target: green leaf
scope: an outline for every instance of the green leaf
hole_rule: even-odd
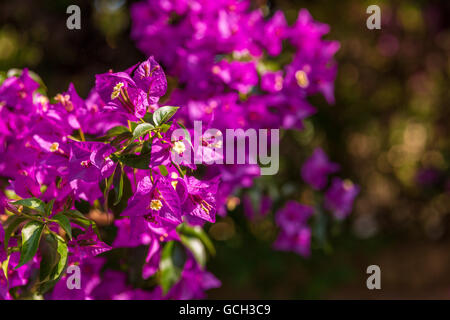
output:
[[[132,142],[122,151],[119,153],[122,155],[126,154],[130,154],[136,152],[141,148],[141,144],[138,142]]]
[[[197,262],[203,267],[205,266],[206,262],[206,252],[205,247],[202,241],[198,238],[181,235],[180,238],[181,242],[190,250],[194,257]]]
[[[60,213],[59,213],[54,216],[53,216],[51,220],[53,220],[65,231],[71,241],[72,237],[72,230],[69,219],[64,215]]]
[[[141,123],[134,129],[133,136],[133,140],[137,139],[145,135],[152,130],[156,128],[151,124],[149,123]]]
[[[176,229],[179,235],[183,235],[191,237],[195,237],[202,241],[202,242],[208,250],[211,255],[215,255],[215,249],[213,244],[209,237],[203,229],[199,226],[190,226],[185,223],[181,223]]]
[[[98,141],[108,141],[113,138],[115,138],[120,135],[123,134],[131,134],[130,130],[127,127],[123,126],[116,126],[107,131],[104,136],[99,137],[93,140]]]
[[[59,260],[59,256],[57,254],[57,241],[53,234],[46,234],[40,244],[41,259],[39,271],[39,277],[40,281],[45,281],[51,274]]]
[[[52,199],[50,202],[45,205],[45,215],[48,216],[52,213],[53,208],[55,200],[56,199]]]
[[[115,206],[120,203],[121,200],[123,195],[124,178],[124,174],[125,175],[123,166],[121,164],[121,168],[120,179],[118,189],[116,193],[117,193],[117,197],[116,200],[113,205]]]
[[[14,68],[12,68],[8,70],[6,76],[7,78],[12,77],[20,77],[21,73],[22,75],[22,70],[20,69]]]
[[[5,79],[6,81],[7,75],[6,77],[6,72],[2,71],[0,71],[0,86],[4,81]]]
[[[122,141],[123,142],[124,140],[128,140],[132,138],[132,133],[128,131],[126,132],[124,132],[118,135],[111,141],[111,145],[115,147],[118,147]]]
[[[73,205],[73,201],[74,199],[70,196],[69,196],[66,201],[64,205],[64,209],[68,209],[72,207]]]
[[[1,267],[4,273],[6,280],[8,280],[8,268],[10,259],[10,255],[8,255],[6,260],[3,261],[1,265]]]
[[[35,221],[31,221],[24,226],[22,230],[22,243],[20,259],[18,264],[15,269],[16,269],[22,266],[33,258],[37,251],[42,233],[44,227],[43,223]]]
[[[163,124],[158,127],[161,132],[166,133],[171,127],[171,123],[173,122],[171,122]]]
[[[22,199],[14,202],[13,205],[26,207],[27,208],[38,211],[43,214],[45,214],[46,210],[46,206],[44,202],[39,199],[33,197],[33,198]]]
[[[186,255],[184,250],[176,241],[167,242],[163,249],[161,254],[160,267],[160,283],[165,295],[175,283],[180,279],[183,267],[186,261]]]
[[[184,139],[184,141],[188,141],[189,144],[192,149],[194,148],[191,141],[191,137],[189,132],[185,126],[180,122],[177,122],[177,123],[183,130],[185,134]]]
[[[148,112],[144,115],[143,120],[148,123],[154,124],[153,117],[153,113]]]
[[[113,171],[111,175],[111,176],[106,179],[105,189],[104,190],[103,189],[104,199],[108,199],[108,197],[113,181],[117,167],[118,166],[115,166]]]
[[[159,165],[159,167],[158,167],[160,171],[160,172],[163,176],[167,176],[168,175],[168,171],[166,166],[164,165]]]
[[[140,154],[149,154],[149,158],[151,154],[152,144],[151,140],[148,140],[143,142],[142,149]]]
[[[60,280],[67,265],[68,259],[68,250],[66,242],[58,235],[50,234],[50,236],[54,238],[54,242],[56,242],[56,247],[54,247],[54,252],[56,257],[55,259],[56,263],[55,263],[51,272],[46,280],[39,288],[39,292],[42,294],[53,288],[56,283]]]
[[[6,252],[7,250],[7,249],[11,235],[14,233],[20,224],[27,220],[28,219],[20,216],[13,215],[6,222],[7,227],[6,227],[5,231],[4,246]]]
[[[153,114],[153,120],[156,126],[159,126],[165,123],[176,113],[179,108],[179,107],[168,106],[164,106],[157,109]]]
[[[130,127],[131,128],[129,128],[131,132],[135,132],[134,131],[136,128],[140,123],[138,122],[131,122],[129,123]]]
[[[151,151],[149,150],[144,152],[144,149],[139,155],[135,154],[127,154],[118,156],[118,160],[123,164],[130,167],[138,169],[148,170],[149,168],[150,163]]]
[[[94,231],[100,239],[100,234],[97,226],[95,222],[87,218],[81,213],[79,211],[73,210],[65,210],[62,214],[69,218],[72,222],[86,229],[87,229],[91,226]]]
[[[106,132],[105,137],[112,138],[110,137],[115,137],[123,133],[129,132],[129,130],[127,127],[123,126],[117,126],[112,128]]]
[[[116,201],[118,193],[116,189],[115,192],[115,196],[109,195],[108,200],[109,207],[112,212],[116,218],[119,218],[121,213],[124,211],[128,204],[128,200],[130,199],[133,194],[132,186],[130,180],[126,174],[124,174],[123,177],[123,193],[120,202],[116,205],[112,204]]]
[[[80,219],[90,221],[87,217],[86,217],[80,212],[76,210],[66,210],[61,213],[69,218],[78,219]]]
[[[59,260],[51,276],[52,279],[56,279],[56,278],[60,277],[66,266],[68,259],[68,249],[67,244],[64,240],[64,239],[60,237],[55,235],[57,242],[57,252],[59,256]]]

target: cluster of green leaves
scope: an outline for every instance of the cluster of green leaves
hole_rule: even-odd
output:
[[[130,122],[128,128],[124,126],[118,126],[111,129],[99,140],[103,141],[109,141],[111,145],[119,150],[111,156],[113,160],[127,166],[137,169],[141,169],[145,170],[149,168],[151,156],[151,143],[154,137],[159,137],[169,129],[171,124],[169,121],[179,108],[177,107],[165,106],[158,109],[153,113],[147,113],[141,122]],[[147,134],[153,133],[148,140],[143,139]]]
[[[120,206],[124,193],[124,189],[129,183],[127,176],[125,173],[125,167],[136,169],[148,170],[151,160],[152,142],[155,137],[161,137],[161,133],[167,132],[171,125],[170,120],[179,108],[170,106],[159,107],[154,113],[147,113],[143,119],[139,122],[129,122],[128,128],[124,126],[117,126],[111,129],[102,137],[97,140],[111,143],[110,144],[118,150],[111,155],[111,159],[119,164],[118,165],[112,175],[107,179],[101,188],[104,190],[105,206],[107,212],[108,206],[110,188],[114,185],[114,191],[116,196],[112,204],[114,206]],[[119,209],[124,208],[122,203]],[[145,139],[148,134],[149,139]],[[120,172],[116,171],[118,167]]]
[[[44,293],[53,287],[62,275],[67,265],[68,257],[68,243],[72,238],[72,230],[71,223],[77,224],[84,229],[92,228],[98,235],[98,230],[95,223],[76,210],[65,209],[57,213],[52,215],[54,200],[46,203],[39,199],[34,197],[16,201],[12,203],[14,210],[6,221],[5,226],[4,250],[8,253],[8,257],[2,265],[3,272],[8,280],[8,269],[10,254],[16,251],[20,251],[20,259],[18,264],[15,269],[19,268],[33,259],[39,248],[41,258],[39,272],[39,279],[36,283],[39,292]],[[63,230],[65,235],[62,236],[49,227],[55,225]],[[17,246],[8,247],[12,236],[18,238]]]

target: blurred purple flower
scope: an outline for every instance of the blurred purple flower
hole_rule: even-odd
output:
[[[306,257],[309,256],[311,237],[311,232],[307,222],[314,212],[314,208],[300,204],[295,201],[290,201],[286,203],[285,207],[280,210],[276,213],[275,220],[281,230],[274,244],[274,249],[285,251],[292,251]]]
[[[330,188],[326,191],[325,196],[324,204],[325,208],[333,212],[335,217],[340,220],[346,218],[351,211],[352,211],[353,203],[357,195],[359,194],[360,188],[349,180],[344,180],[343,182],[340,178],[334,177]]]
[[[304,181],[311,185],[314,189],[318,190],[322,189],[326,186],[329,174],[337,172],[339,169],[339,165],[335,163],[330,162],[325,152],[320,148],[316,148],[312,155],[305,161],[301,169],[301,174]]]

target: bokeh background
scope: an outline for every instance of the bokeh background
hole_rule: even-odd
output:
[[[352,214],[347,221],[331,226],[331,233],[313,248],[312,257],[308,259],[270,249],[276,232],[271,215],[250,221],[246,218],[244,205],[230,206],[230,214],[208,229],[217,247],[218,255],[209,262],[208,268],[222,281],[223,287],[209,291],[209,298],[297,299],[302,298],[384,299],[395,298],[450,298],[450,176],[449,172],[450,122],[450,2],[409,0],[400,1],[322,0],[309,1],[259,0],[254,5],[283,10],[289,22],[295,21],[299,8],[307,8],[316,20],[329,24],[332,29],[326,38],[340,41],[341,48],[336,57],[339,67],[335,90],[336,104],[330,107],[320,95],[309,100],[320,111],[307,121],[304,132],[286,132],[280,149],[282,161],[279,175],[269,178],[274,192],[308,203],[312,201],[312,196],[301,180],[299,169],[303,161],[317,145],[323,147],[332,160],[342,165],[341,174],[362,186]],[[145,58],[136,48],[130,37],[129,5],[134,1],[116,0],[39,0],[2,0],[0,4],[0,70],[28,67],[40,75],[48,87],[49,97],[65,90],[71,81],[84,98],[94,84],[94,74],[104,72],[113,66],[115,70],[121,70]],[[66,8],[72,4],[80,5],[82,15],[82,29],[70,31],[66,27]],[[382,275],[381,290],[367,290],[366,285],[366,267],[372,264],[380,265]],[[374,3],[381,7],[382,30],[366,29],[366,7]],[[249,195],[268,185],[260,179]],[[314,228],[325,228],[318,223]]]

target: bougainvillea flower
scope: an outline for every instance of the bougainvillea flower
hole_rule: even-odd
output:
[[[282,71],[277,71],[275,72],[269,71],[264,73],[261,77],[261,89],[270,93],[275,93],[281,91],[283,88],[283,84],[284,80],[283,73]]]
[[[289,201],[281,210],[277,211],[276,215],[275,220],[278,226],[283,230],[285,234],[290,235],[294,234],[304,226],[307,224],[307,220],[311,217],[314,212],[314,208],[304,205],[300,204],[295,201]]]
[[[99,199],[103,194],[99,187],[98,181],[88,182],[80,179],[76,179],[69,182],[69,192],[72,191],[75,198],[75,200],[83,200],[93,204],[95,200]],[[65,195],[59,189],[55,191],[57,191],[59,195]]]
[[[80,235],[69,242],[69,250],[72,254],[72,255],[78,259],[78,261],[82,260],[88,257],[93,257],[112,249],[113,248],[101,241],[100,241],[98,237],[90,226],[86,233]]]
[[[96,142],[76,142],[72,144],[69,162],[69,179],[71,180],[80,179],[87,182],[97,181],[102,178],[108,178],[112,173],[116,164],[108,157],[116,150],[114,148],[107,144]]]
[[[239,92],[244,94],[248,93],[250,89],[258,83],[258,77],[255,63],[251,62],[242,62],[236,61],[230,62],[224,60],[212,67],[212,72],[223,80],[223,82]]]
[[[168,292],[166,298],[171,299],[183,300],[196,299],[201,299],[205,298],[205,291],[214,288],[220,287],[221,283],[214,275],[204,270],[197,264],[193,258],[189,258],[186,262],[183,269],[180,281]]]
[[[293,234],[286,234],[285,232],[281,231],[274,243],[274,248],[281,251],[291,251],[295,252],[304,257],[308,257],[310,254],[311,236],[311,232],[310,228],[306,227],[302,227],[302,228],[298,230]]]
[[[183,188],[186,190],[185,199],[182,205],[183,210],[189,217],[189,221],[192,223],[203,223],[204,221],[215,222],[215,216],[217,209],[215,196],[219,183],[219,179],[217,178],[206,181],[199,180],[192,176],[188,176],[184,180],[180,179],[177,185],[177,188]]]
[[[309,184],[315,189],[319,190],[324,188],[327,183],[329,174],[337,172],[339,169],[339,165],[330,161],[329,160],[325,152],[320,148],[316,148],[313,153],[304,163],[301,169],[301,175],[305,182]]]
[[[131,224],[130,219],[126,218],[122,219],[116,220],[113,222],[118,229],[116,237],[112,246],[115,248],[122,247],[135,247],[141,245],[147,245],[152,242],[152,236],[146,223],[141,223],[136,226],[142,230],[131,230]]]
[[[114,73],[110,72],[102,74],[96,76],[96,90],[106,105],[105,108],[122,112],[134,115],[138,118],[142,118],[145,114],[149,106],[158,102],[159,98],[166,92],[167,84],[164,73],[161,68],[151,56],[150,58],[142,63],[123,72]]]
[[[285,18],[283,11],[277,11],[267,23],[265,24],[263,33],[264,37],[262,43],[264,43],[266,49],[268,53],[272,56],[276,56],[280,54],[282,50],[282,41],[287,37],[288,25]]]
[[[167,81],[163,70],[153,57],[120,72],[110,71],[96,76],[96,84],[86,100],[82,99],[71,83],[66,91],[49,100],[43,93],[31,72],[25,70],[18,76],[8,78],[0,86],[0,177],[8,184],[0,186],[0,198],[36,197],[33,202],[41,213],[52,206],[51,220],[65,215],[74,231],[72,239],[65,220],[51,222],[49,231],[44,228],[44,234],[59,231],[59,227],[67,231],[61,237],[68,245],[68,266],[80,266],[82,273],[82,289],[68,290],[66,283],[70,273],[65,274],[46,298],[61,299],[192,299],[205,297],[205,290],[220,286],[220,281],[207,271],[187,247],[182,232],[192,231],[208,222],[215,222],[216,214],[226,215],[225,205],[243,188],[250,188],[262,171],[257,164],[221,165],[213,162],[222,159],[215,133],[201,134],[199,150],[205,166],[200,174],[196,166],[185,161],[177,164],[171,161],[171,155],[188,153],[192,141],[170,139],[173,130],[180,127],[192,133],[193,121],[203,121],[206,128],[229,129],[303,129],[303,120],[317,111],[306,99],[313,94],[320,93],[331,103],[333,99],[333,85],[337,68],[332,59],[340,44],[322,39],[329,26],[314,21],[307,11],[301,11],[295,25],[289,26],[282,11],[268,13],[245,0],[192,1],[182,0],[148,1],[132,6],[133,34],[140,48],[160,60],[177,85],[167,98],[168,105],[179,106],[179,112],[163,120],[158,111],[160,99],[167,91]],[[314,208],[291,201],[274,216],[280,232],[274,245],[276,249],[293,251],[305,256],[309,255],[311,232],[308,224]],[[36,273],[43,255],[39,246],[35,257],[17,270],[8,268],[9,287],[0,271],[0,298],[11,299],[9,288],[14,287],[13,296],[21,298],[22,291]],[[180,277],[164,295],[160,274],[163,254],[175,248],[184,250],[186,260]],[[328,175],[336,170],[326,157],[314,155],[305,166],[307,182],[322,189],[326,184]],[[132,253],[119,257],[119,268],[128,267],[138,251],[144,265],[136,273],[146,281],[131,281],[125,272],[108,269],[115,255],[97,256],[114,248]],[[335,186],[334,181],[326,196],[327,207],[337,215],[347,215],[353,198]],[[244,205],[253,218],[257,209],[264,216],[272,206],[272,199],[259,196],[256,209],[244,198]],[[105,221],[87,212],[101,211],[115,218],[114,225],[100,230],[112,247],[99,239],[94,221],[100,226],[109,225],[113,220]],[[19,251],[11,255],[11,267],[17,266],[20,257]],[[153,129],[140,133],[135,128],[144,122]],[[0,245],[0,261],[6,258],[6,251]],[[9,245],[20,249],[14,236]],[[88,218],[90,227],[79,229]],[[152,148],[141,148],[143,141]],[[35,219],[47,220],[39,214]]]
[[[349,180],[344,180],[344,181],[339,178],[335,177],[332,181],[330,188],[325,193],[324,207],[333,212],[334,216],[338,219],[343,219],[352,211],[353,203],[360,190],[360,188]]]
[[[48,294],[48,298],[52,300],[91,300],[95,298],[92,295],[92,291],[101,281],[100,271],[105,262],[105,258],[96,257],[84,259],[80,264],[76,265],[80,268],[80,273],[82,276],[80,283],[80,288],[69,288],[67,284],[68,279],[68,275],[64,275],[56,285],[51,294]]]
[[[6,107],[7,108],[16,110],[20,112],[29,113],[33,112],[35,109],[33,102],[33,92],[40,86],[36,81],[32,79],[28,70],[29,69],[24,69],[19,77],[10,77],[5,80],[0,87],[0,102],[3,102]]]
[[[150,104],[156,104],[160,98],[166,93],[167,87],[167,81],[164,72],[159,64],[155,60],[153,57],[149,57],[147,60],[139,64],[133,74],[133,78],[138,88],[145,92],[147,95],[149,105]]]
[[[123,216],[138,217],[143,217],[151,222],[162,225],[181,223],[181,212],[179,196],[171,184],[163,177],[158,177],[156,181],[153,184],[149,176],[145,177],[139,182],[137,191],[130,200],[127,207],[121,215]]]

